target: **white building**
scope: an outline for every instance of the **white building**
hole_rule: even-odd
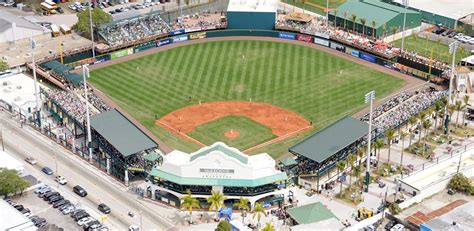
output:
[[[24,171],[24,166],[22,162],[16,159],[6,152],[0,150],[0,168],[4,168],[17,171],[19,175],[22,175]]]
[[[34,225],[31,220],[30,220],[22,214],[9,204],[3,200],[0,200],[0,230],[15,231],[33,231],[38,229],[34,226]]]
[[[234,148],[229,147],[223,143],[218,142],[208,147],[205,147],[195,152],[190,154],[175,150],[163,157],[162,164],[153,168],[150,174],[153,177],[149,185],[148,192],[153,198],[175,206],[179,205],[179,200],[188,189],[191,190],[193,196],[204,201],[211,193],[211,191],[218,191],[224,194],[229,201],[238,200],[241,195],[249,199],[251,205],[258,201],[267,206],[273,205],[284,200],[281,196],[283,190],[286,186],[287,177],[286,173],[276,169],[275,161],[266,153],[249,156]]]
[[[13,42],[17,40],[26,39],[34,36],[41,35],[45,33],[44,29],[40,26],[30,22],[23,18],[12,14],[4,10],[0,12],[1,17],[0,18],[0,43]]]

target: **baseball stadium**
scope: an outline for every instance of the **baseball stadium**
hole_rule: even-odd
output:
[[[243,1],[231,0],[222,12],[209,12],[207,5],[195,8],[193,14],[184,16],[180,12],[168,13],[154,12],[108,23],[96,28],[98,39],[93,51],[88,47],[49,56],[38,61],[38,74],[59,89],[41,90],[49,112],[72,133],[64,136],[64,143],[82,157],[96,162],[99,168],[125,182],[134,177],[144,177],[161,155],[177,150],[190,154],[220,141],[249,155],[268,153],[275,161],[292,154],[304,162],[315,161],[319,175],[334,167],[334,158],[341,159],[366,142],[360,138],[366,133],[358,130],[356,134],[344,134],[342,123],[364,128],[346,117],[353,117],[366,123],[368,110],[364,98],[368,92],[376,91],[376,110],[390,112],[394,103],[402,103],[408,99],[425,97],[430,100],[416,105],[416,109],[403,111],[406,115],[388,115],[395,118],[378,118],[374,137],[381,136],[386,129],[401,126],[412,115],[434,103],[442,94],[417,94],[426,90],[426,81],[445,83],[447,65],[400,53],[400,49],[379,39],[361,35],[339,27],[334,27],[325,19],[302,13],[277,11],[277,1]],[[303,143],[322,142],[316,137],[331,136],[333,140],[342,135],[348,135],[346,143],[333,144],[338,150],[327,149],[323,157],[310,160],[312,155],[306,148],[291,149]],[[91,140],[74,147],[74,139],[84,139],[88,133],[84,97],[90,101],[91,127]],[[89,67],[90,77],[86,82],[89,93],[85,95],[82,91],[84,78],[78,69],[85,65]],[[54,128],[46,127],[50,136]],[[27,62],[27,67],[31,69],[34,65]],[[396,121],[387,125],[386,120]],[[310,143],[309,149],[317,148]]]

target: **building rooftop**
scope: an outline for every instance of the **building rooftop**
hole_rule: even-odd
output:
[[[230,12],[267,12],[276,13],[277,7],[277,3],[279,3],[275,0],[229,0],[228,8],[227,11]]]
[[[474,12],[474,8],[472,0],[457,0],[453,1],[449,0],[409,0],[408,3],[409,7],[421,10],[443,16],[456,20],[465,16]],[[402,4],[403,0],[392,0],[397,3]]]
[[[34,30],[43,31],[42,27],[31,22],[30,22],[22,17],[13,14],[4,10],[0,10],[0,16],[1,14],[0,21],[0,33],[12,27],[12,23],[16,24],[16,27],[19,27],[26,28]]]
[[[337,218],[333,213],[322,204],[320,202],[316,202],[316,203],[309,204],[301,206],[288,209],[288,213],[292,219],[293,219],[299,224],[308,224],[322,221],[333,218]]]
[[[19,231],[34,231],[38,229],[34,226],[34,225],[31,220],[30,220],[26,217],[5,201],[4,200],[0,200],[0,230]]]

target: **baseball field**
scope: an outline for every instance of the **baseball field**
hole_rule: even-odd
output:
[[[115,64],[92,71],[90,82],[146,127],[171,148],[189,152],[197,150],[201,144],[207,145],[216,141],[223,141],[242,150],[279,137],[286,138],[261,148],[254,149],[249,153],[267,152],[275,158],[286,152],[289,146],[300,140],[307,134],[321,129],[344,115],[349,115],[364,107],[364,94],[371,90],[376,90],[378,99],[385,96],[404,85],[404,81],[381,72],[309,47],[281,42],[249,40],[233,40],[231,41],[215,41],[182,46]],[[213,102],[220,102],[218,106],[213,106],[208,110],[225,108],[225,112],[209,115],[201,107]],[[239,111],[239,107],[224,104],[228,101],[245,105],[246,111]],[[290,135],[299,129],[303,131],[297,135]]]

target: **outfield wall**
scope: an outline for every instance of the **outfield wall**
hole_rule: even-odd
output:
[[[209,28],[209,31],[189,31],[181,30],[170,32],[168,37],[154,39],[140,44],[131,46],[103,54],[96,55],[96,58],[91,58],[87,52],[70,56],[64,59],[71,62],[67,65],[74,69],[85,64],[92,65],[103,62],[138,53],[147,50],[175,43],[182,43],[190,40],[210,38],[240,36],[263,37],[269,37],[278,38],[284,40],[296,40],[330,48],[364,60],[370,62],[381,65],[412,76],[425,79],[428,78],[438,77],[442,72],[431,70],[437,75],[431,75],[425,72],[426,67],[420,67],[419,64],[413,65],[409,62],[403,62],[403,69],[397,64],[398,59],[391,60],[365,50],[350,46],[339,41],[332,40],[328,35],[322,34],[297,33],[293,32],[272,30],[252,30],[248,29],[236,30],[215,30],[215,28]]]

